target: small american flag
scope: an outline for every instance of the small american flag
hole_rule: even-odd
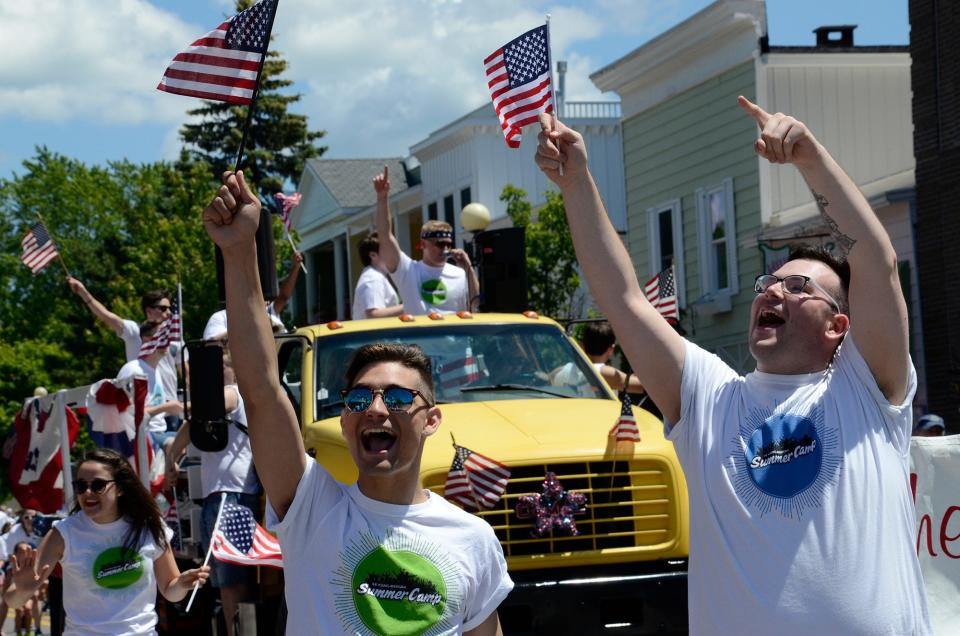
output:
[[[554,113],[550,66],[550,46],[547,26],[543,25],[528,31],[495,51],[483,61],[494,107],[502,127],[507,145],[512,148],[520,148],[521,130],[523,126],[537,122],[539,113]]]
[[[177,54],[166,70],[157,88],[165,92],[239,104],[250,104],[255,93],[258,72],[268,46],[278,0],[263,0],[233,17],[191,44],[187,49]]]
[[[169,505],[164,515],[164,520],[168,527],[172,530],[173,534],[169,542],[172,549],[178,551],[182,549],[182,537],[180,520],[178,512],[177,503],[174,489],[174,496],[169,498]]]
[[[468,346],[462,358],[447,358],[438,365],[439,382],[441,390],[449,390],[465,384],[479,380],[481,376],[478,361]]]
[[[276,193],[274,197],[281,210],[281,219],[288,233],[292,231],[292,226],[291,213],[294,208],[298,206],[301,200],[301,194],[296,192],[290,195],[286,195],[282,193]]]
[[[140,351],[138,355],[139,358],[144,358],[148,356],[158,349],[167,348],[170,344],[180,342],[182,338],[182,331],[179,301],[180,294],[178,285],[178,293],[176,297],[171,300],[171,317],[164,321],[152,336],[142,342]]]
[[[639,442],[641,439],[639,433],[638,425],[632,409],[632,403],[629,396],[625,391],[621,391],[619,395],[621,403],[621,412],[615,424],[610,430],[608,434],[609,437],[614,437],[617,442],[627,441],[630,442]]]
[[[679,316],[675,280],[674,267],[672,264],[645,283],[644,292],[647,299],[660,313],[666,319],[679,320]]]
[[[57,249],[42,222],[37,222],[32,224],[21,242],[22,248],[21,261],[30,268],[33,274],[37,274],[58,255]]]
[[[455,444],[455,456],[445,484],[445,497],[465,507],[476,509],[485,508],[489,509],[494,507],[505,491],[511,472],[506,466],[481,454]]]
[[[278,540],[262,528],[254,519],[251,509],[229,502],[224,502],[219,527],[213,535],[213,556],[219,560],[239,565],[260,565],[283,568],[283,562]]]

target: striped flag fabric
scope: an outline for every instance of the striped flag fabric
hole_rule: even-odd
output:
[[[445,483],[444,497],[466,508],[478,510],[482,508],[489,509],[493,508],[504,494],[511,472],[504,464],[454,443],[455,455]]]
[[[292,229],[291,211],[298,206],[301,200],[301,194],[297,192],[290,195],[286,195],[282,193],[276,193],[274,197],[281,211],[281,221],[289,234]]]
[[[445,359],[438,365],[439,385],[442,390],[449,390],[479,380],[481,377],[479,365],[477,359],[473,354],[471,347],[467,347],[462,357]]]
[[[607,436],[614,438],[616,442],[637,442],[641,441],[638,425],[632,409],[632,403],[629,396],[625,391],[621,391],[619,395],[621,403],[621,412],[616,422],[609,432]]]
[[[508,147],[520,148],[522,126],[538,122],[538,114],[555,112],[551,77],[549,33],[547,25],[542,25],[523,34],[496,50],[484,60],[485,72],[494,107],[500,122]]]
[[[32,224],[21,242],[22,248],[20,259],[35,275],[43,269],[54,259],[59,255],[54,243],[42,222],[37,221]]]
[[[644,293],[646,298],[659,312],[666,319],[679,320],[679,314],[676,290],[674,266],[672,265],[657,274],[644,284]]]
[[[261,0],[256,4],[227,20],[175,56],[158,84],[157,89],[166,92],[212,100],[240,104],[250,104],[256,91],[258,73],[267,49],[278,0]]]
[[[255,520],[250,509],[231,502],[224,502],[219,525],[212,538],[213,547],[212,552],[214,557],[222,561],[239,565],[260,565],[283,568],[283,561],[278,540],[261,527]]]

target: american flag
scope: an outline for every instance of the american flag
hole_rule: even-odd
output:
[[[173,550],[178,551],[182,549],[182,538],[181,525],[178,510],[175,489],[172,497],[169,497],[169,505],[164,515],[164,520],[168,527],[172,530],[173,534],[170,540],[170,545]]]
[[[277,0],[262,0],[256,4],[226,21],[176,55],[166,70],[157,88],[165,92],[239,104],[250,104],[256,91],[256,85],[259,68],[267,51]]]
[[[551,83],[549,38],[547,26],[543,25],[527,32],[495,51],[483,61],[494,107],[502,127],[507,145],[512,148],[520,148],[521,130],[523,126],[537,122],[539,113],[554,113],[553,95]]]
[[[251,509],[229,502],[224,502],[219,526],[213,536],[213,556],[219,560],[239,565],[262,565],[283,568],[283,561],[278,540],[262,528],[254,519]]]
[[[33,274],[37,274],[50,262],[58,256],[58,252],[43,223],[38,221],[32,224],[21,242],[22,248],[21,261],[30,268]]]
[[[627,441],[630,442],[639,442],[641,439],[639,433],[638,425],[632,409],[632,403],[629,396],[625,391],[621,391],[619,396],[621,403],[621,412],[615,424],[610,430],[608,434],[609,437],[614,437],[617,442]]]
[[[476,509],[485,508],[489,509],[494,507],[505,491],[511,472],[506,466],[481,454],[455,444],[455,456],[445,483],[445,497],[465,507]]]
[[[179,298],[181,297],[180,286],[178,283],[178,293],[171,301],[171,316],[163,322],[153,335],[142,342],[140,351],[138,355],[139,358],[144,358],[148,356],[158,349],[167,348],[170,344],[182,341],[182,330]]]
[[[657,274],[644,285],[644,293],[647,299],[660,313],[666,319],[679,320],[679,315],[675,283],[674,266],[672,265]]]
[[[276,193],[274,197],[281,210],[281,219],[288,233],[292,230],[291,211],[298,206],[301,200],[301,194],[297,192],[290,195],[286,195],[282,193]]]
[[[439,382],[441,390],[449,390],[465,384],[479,380],[481,376],[478,362],[472,352],[472,348],[467,347],[462,358],[452,358],[444,360],[438,366]]]

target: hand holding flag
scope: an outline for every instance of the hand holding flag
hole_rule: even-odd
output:
[[[299,252],[291,237],[292,225],[292,210],[299,205],[301,198],[301,194],[297,192],[287,195],[280,192],[274,194],[274,198],[281,211],[281,219],[284,226],[286,237],[296,255]],[[307,274],[307,270],[301,259],[299,265],[303,272]]]

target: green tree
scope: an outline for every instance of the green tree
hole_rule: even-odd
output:
[[[526,227],[525,236],[529,304],[543,315],[558,318],[574,318],[574,301],[580,282],[577,263],[561,194],[554,191],[546,191],[546,204],[536,211],[537,219],[533,221],[533,210],[525,191],[507,183],[499,198],[507,204],[507,214],[515,227]]]
[[[250,181],[268,201],[272,201],[272,194],[282,191],[285,181],[297,182],[307,159],[321,156],[327,147],[315,144],[326,132],[309,130],[306,116],[288,112],[288,108],[300,100],[301,94],[281,94],[280,90],[290,86],[294,82],[280,77],[289,65],[278,52],[269,49],[262,73],[259,94],[245,145],[243,168]],[[185,157],[202,160],[210,165],[217,180],[224,171],[233,169],[249,107],[222,102],[205,101],[203,106],[189,111],[189,115],[201,119],[197,122],[185,124],[180,131]],[[242,11],[253,4],[255,0],[237,0],[237,12]]]
[[[19,261],[20,240],[40,212],[71,274],[84,282],[90,291],[118,315],[139,321],[143,318],[138,299],[145,290],[163,287],[174,288],[178,278],[183,281],[185,336],[199,338],[208,315],[219,307],[212,245],[197,218],[216,187],[207,164],[186,162],[176,167],[167,163],[136,165],[125,161],[109,163],[106,167],[90,166],[39,147],[35,157],[25,162],[23,174],[0,180],[0,291],[0,436],[5,434],[22,402],[38,386],[44,386],[51,392],[114,376],[124,361],[123,342],[99,323],[65,284],[65,271],[57,261],[35,276]],[[7,492],[6,471],[0,471],[0,501]]]

